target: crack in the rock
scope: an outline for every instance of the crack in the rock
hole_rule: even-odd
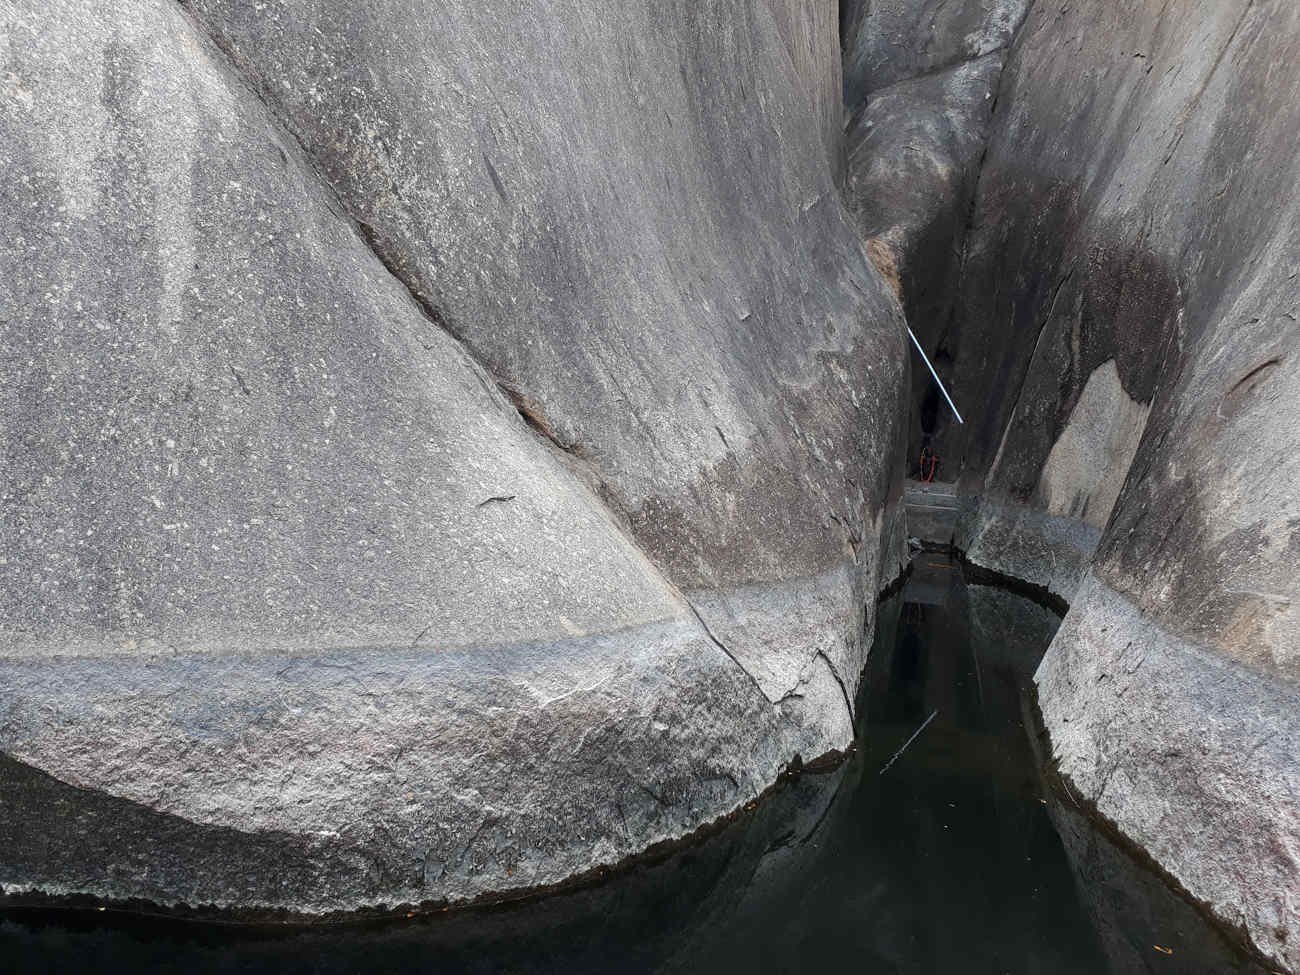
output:
[[[740,669],[759,692],[765,700],[774,705],[780,703],[768,694],[757,679],[714,632],[691,600],[682,593],[683,600],[701,627],[706,636]]]
[[[1073,262],[1066,273],[1056,284],[1046,312],[1038,326],[1034,345],[1030,355],[1025,361],[1024,369],[1019,378],[1016,397],[1003,428],[1002,437],[986,477],[991,478],[999,469],[1006,444],[1020,409],[1021,402],[1026,394],[1026,382],[1038,354],[1048,324],[1052,321],[1060,294],[1066,283],[1070,281],[1076,271]]]
[[[351,229],[368,252],[401,285],[422,317],[453,341],[490,395],[494,388],[503,406],[511,406],[532,430],[566,455],[582,459],[582,449],[559,438],[537,403],[510,382],[496,375],[421,289],[418,281],[399,258],[393,256],[378,231],[346,205],[310,150],[303,143],[281,111],[266,99],[237,52],[192,10],[189,0],[174,0],[183,17],[200,36],[213,46],[238,85],[261,105],[277,135],[298,148],[299,162],[308,169],[330,206]],[[592,491],[593,500],[606,511],[628,544],[640,551],[669,590],[677,593],[711,642],[729,658],[770,704],[779,704],[764,690],[760,682],[710,627],[706,620],[624,523],[626,512],[609,497]],[[845,686],[832,665],[831,672],[840,686],[851,720],[853,711]]]
[[[816,654],[825,661],[832,676],[840,688],[851,724],[854,717],[854,709],[846,686],[829,657],[823,650],[819,649]]]

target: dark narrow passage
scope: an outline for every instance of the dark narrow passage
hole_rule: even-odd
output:
[[[1058,621],[1049,610],[1002,589],[968,583],[946,558],[922,554],[902,594],[884,605],[860,700],[859,748],[835,771],[798,776],[746,815],[702,842],[595,886],[513,907],[410,920],[289,932],[86,914],[12,913],[0,917],[0,972],[145,972],[600,972],[824,972],[1096,975],[1100,974],[1254,972],[1193,911],[1045,787],[1032,748],[1030,676]]]

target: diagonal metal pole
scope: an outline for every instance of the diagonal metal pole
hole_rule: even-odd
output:
[[[906,326],[908,334],[911,340],[938,386],[959,424],[964,424],[964,421],[930,361],[926,355],[919,342],[909,326]]]
[[[911,736],[894,754],[886,764],[878,773],[882,775],[892,766],[903,753],[920,735],[937,715],[938,712],[936,708],[930,715]]]

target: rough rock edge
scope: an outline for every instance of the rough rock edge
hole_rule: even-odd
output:
[[[1076,600],[1035,675],[1044,723],[1060,773],[1076,799],[1082,797],[1096,816],[1144,854],[1174,886],[1270,964],[1294,972],[1300,965],[1300,846],[1294,841],[1300,830],[1300,693],[1163,629],[1089,571],[1085,576]],[[1195,817],[1207,829],[1178,831],[1188,842],[1172,845],[1158,828],[1163,816],[1178,816],[1178,809],[1202,809],[1214,803],[1215,815]],[[1171,775],[1190,747],[1219,760],[1210,764],[1221,773],[1212,783],[1196,773],[1207,764],[1200,756],[1184,776]],[[1231,718],[1210,722],[1202,699],[1208,687],[1217,700],[1232,699]],[[1242,842],[1268,849],[1274,856],[1237,857]],[[1243,875],[1241,867],[1271,864],[1276,870]]]
[[[1112,848],[1114,853],[1148,875],[1180,901],[1253,971],[1260,966],[1275,972],[1275,963],[1256,951],[1243,930],[1229,926],[1204,903],[1196,898],[1161,864],[1102,813],[1091,800],[1082,795],[1052,756],[1052,739],[1043,719],[1036,688],[1032,686],[1022,702],[1022,720],[1028,731],[1041,786],[1051,798],[1049,813],[1058,832],[1070,827],[1059,818],[1077,818],[1087,823],[1096,840]]]
[[[1165,630],[1094,576],[1088,566],[1091,553],[1076,543],[1096,531],[1078,520],[1051,516],[1023,506],[994,504],[967,497],[964,525],[950,542],[930,541],[926,547],[951,553],[970,568],[1066,616],[1034,677],[1037,688],[1036,724],[1049,744],[1051,757],[1043,756],[1043,765],[1056,775],[1060,790],[1139,863],[1149,868],[1251,959],[1281,973],[1300,971],[1300,928],[1293,919],[1284,939],[1243,915],[1244,891],[1216,891],[1188,877],[1185,848],[1162,849],[1155,835],[1142,839],[1151,818],[1106,796],[1107,778],[1098,783],[1094,767],[1081,766],[1087,753],[1078,748],[1066,754],[1071,713],[1078,714],[1085,702],[1081,695],[1108,681],[1107,659],[1088,653],[1076,654],[1079,631],[1094,625],[1089,615],[1107,611],[1126,617],[1123,626],[1102,627],[1101,632],[1144,635],[1153,647],[1143,658],[1157,661],[1137,682],[1138,669],[1120,676],[1142,686],[1181,691],[1198,682],[1181,674],[1152,680],[1156,667],[1208,676],[1220,695],[1231,681],[1247,691],[1236,695],[1235,713],[1248,716],[1267,698],[1290,698],[1276,713],[1284,720],[1259,722],[1266,735],[1255,738],[1238,734],[1234,741],[1215,747],[1231,769],[1243,754],[1255,759],[1273,733],[1277,739],[1266,753],[1278,759],[1272,767],[1281,779],[1292,776],[1290,829],[1285,808],[1273,817],[1281,825],[1272,833],[1280,844],[1300,833],[1300,774],[1294,757],[1300,755],[1300,693]],[[1199,728],[1166,723],[1125,737],[1108,730],[1134,715],[1131,709],[1116,707],[1096,721],[1108,740],[1091,742],[1094,756],[1111,743],[1159,751],[1182,729],[1188,737],[1201,735]],[[1033,533],[1033,526],[1049,520],[1062,540],[1060,548],[1041,547],[1028,555],[1016,552],[1015,533]],[[981,529],[991,525],[1011,541],[973,551],[962,546],[962,538],[981,540]],[[1071,586],[1052,563],[1048,551],[1077,565],[1078,582]],[[1300,917],[1300,889],[1292,890],[1290,914],[1284,902],[1282,919]],[[1270,811],[1272,798],[1265,794],[1246,804]],[[1300,847],[1296,848],[1292,880],[1300,876]],[[1092,681],[1071,680],[1077,670],[1086,670]],[[1226,842],[1207,851],[1209,856],[1232,847]],[[1264,882],[1250,890],[1286,889]],[[1197,716],[1205,710],[1192,707],[1186,713]],[[1241,776],[1250,785],[1262,777]],[[1225,863],[1234,860],[1230,852],[1221,854]]]
[[[833,745],[811,760],[796,752],[766,787],[751,794],[740,795],[731,807],[677,835],[662,837],[614,861],[599,863],[556,881],[533,885],[505,886],[466,897],[434,898],[417,901],[397,898],[367,904],[323,910],[300,910],[274,903],[234,904],[220,901],[158,900],[128,894],[92,893],[53,883],[0,882],[0,908],[79,910],[93,909],[173,918],[248,923],[310,925],[355,922],[376,918],[409,917],[455,909],[468,909],[523,901],[610,880],[641,864],[657,862],[709,836],[745,815],[802,771],[821,772],[838,766],[854,749],[851,709],[847,741]],[[67,794],[84,793],[95,801],[129,806],[143,814],[165,817],[185,829],[193,823],[110,794],[82,788],[61,781],[43,770],[0,754],[0,758],[23,766],[32,775],[48,781],[51,787]],[[875,606],[899,590],[910,573],[910,565],[899,562],[893,572],[894,559],[888,556],[882,562],[882,585],[867,610],[868,632],[863,642],[862,668],[871,642]],[[799,701],[784,701],[773,709],[792,725],[798,720],[789,707]],[[829,659],[817,654],[838,686],[837,693],[849,693]],[[884,552],[895,555],[897,530],[885,532]],[[252,839],[278,840],[267,834],[244,834]]]
[[[464,911],[520,904],[552,895],[603,884],[641,866],[661,863],[680,851],[701,843],[735,823],[753,815],[758,807],[803,774],[818,775],[836,771],[857,747],[853,743],[845,750],[832,750],[815,760],[804,762],[796,758],[767,788],[730,811],[677,838],[658,841],[613,863],[599,865],[555,883],[506,889],[469,898],[386,904],[322,913],[299,912],[261,904],[235,908],[215,903],[162,903],[140,898],[101,897],[80,892],[0,885],[0,910],[75,912],[92,911],[171,920],[308,928],[414,918],[452,911]],[[35,774],[52,780],[64,789],[83,791],[55,780],[42,770],[24,766]]]
[[[1010,577],[1041,586],[1057,598],[1071,603],[1100,540],[1101,532],[1078,519],[1051,515],[1027,505],[995,501],[991,499],[965,497],[953,540],[954,547],[965,554],[972,563]]]
[[[167,818],[176,831],[160,846],[130,855],[125,869],[108,855],[74,855],[87,841],[72,827],[56,832],[59,854],[31,862],[42,835],[39,810],[18,808],[5,818],[25,826],[25,859],[18,848],[0,873],[9,891],[92,894],[107,902],[151,902],[165,908],[200,902],[221,913],[283,912],[300,916],[388,910],[389,903],[468,903],[507,899],[609,868],[647,849],[678,841],[749,804],[789,768],[848,750],[853,724],[841,683],[815,669],[795,697],[774,705],[739,666],[686,618],[664,635],[655,627],[570,642],[592,647],[562,651],[553,646],[430,655],[409,649],[342,651],[302,658],[192,655],[137,661],[130,704],[135,726],[124,726],[116,688],[123,664],[119,657],[0,661],[3,682],[28,690],[0,712],[13,758],[42,771],[57,766],[59,780],[90,796],[113,798]],[[503,708],[548,682],[535,660],[550,657],[590,667],[596,683],[545,703],[518,710],[519,730],[483,726],[481,743],[461,714]],[[133,741],[154,714],[166,717],[154,748],[165,763],[111,791],[90,785],[102,764],[122,758],[92,745],[106,735]],[[263,808],[273,780],[291,773],[298,793],[356,765],[360,794],[346,817],[329,789],[301,813]],[[192,740],[183,721],[210,712],[204,689],[216,683],[222,688],[221,709],[237,716],[266,709],[266,699],[288,696],[288,711],[272,714],[267,725],[226,744],[218,726]],[[252,775],[240,790],[211,794],[208,781],[225,766],[227,747],[244,754]],[[376,694],[385,702],[385,718],[360,745],[352,744],[354,718]],[[247,878],[204,869],[213,829]],[[422,812],[407,816],[395,796],[368,810],[368,791],[406,793]],[[260,770],[269,749],[286,738],[320,755],[292,752]],[[575,790],[547,797],[540,763],[555,761],[550,774]],[[284,863],[267,873],[262,844],[270,842]],[[454,696],[440,726],[420,717]],[[62,713],[93,713],[98,723],[65,725]],[[496,784],[514,761],[525,763],[517,783]],[[673,733],[650,735],[650,720],[678,723]],[[597,786],[587,770],[595,767],[608,779]],[[654,800],[625,806],[639,791]],[[682,735],[697,742],[695,750],[682,751]],[[622,654],[599,648],[626,643]]]

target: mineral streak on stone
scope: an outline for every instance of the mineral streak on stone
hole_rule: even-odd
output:
[[[479,895],[557,882],[691,831],[754,798],[790,763],[848,745],[868,597],[892,568],[904,362],[900,312],[844,219],[816,110],[837,54],[825,28],[777,17],[767,2],[231,5],[26,0],[0,8],[0,407],[5,455],[0,492],[0,749],[5,754],[0,883],[6,893],[48,892],[308,914]],[[64,822],[84,816],[95,831],[44,829],[43,803],[55,796]]]

